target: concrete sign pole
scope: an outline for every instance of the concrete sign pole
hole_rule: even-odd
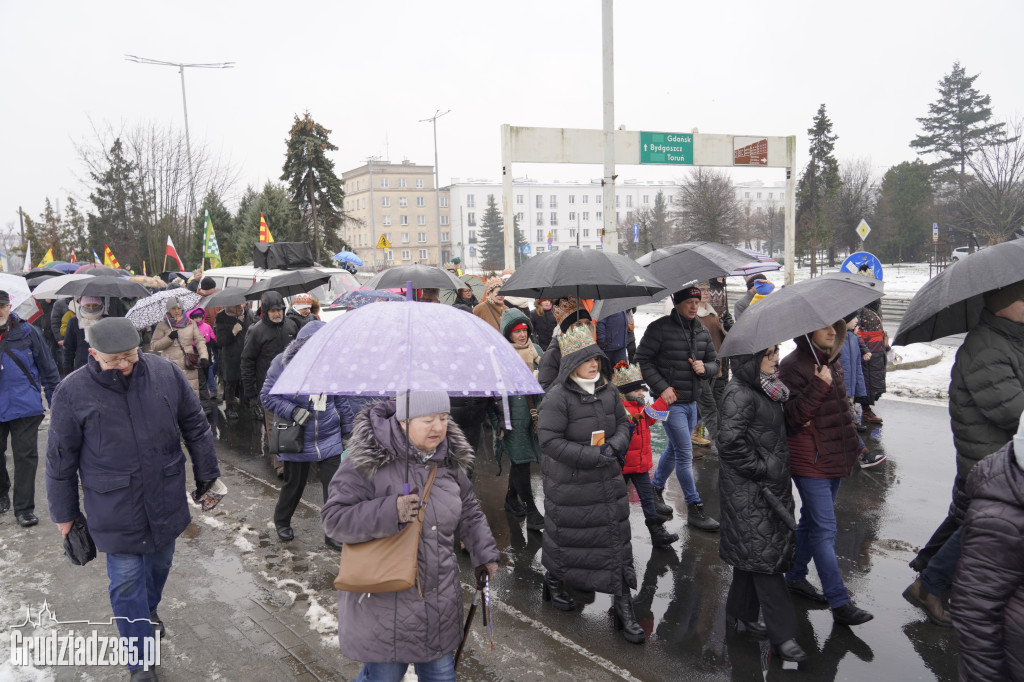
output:
[[[505,269],[515,270],[515,222],[513,210],[513,187],[511,126],[507,124],[502,124],[501,132],[502,180],[503,184],[502,203],[502,215],[504,228],[504,256],[503,260]]]
[[[796,136],[788,136],[786,140],[787,167],[785,189],[784,234],[784,276],[786,285],[794,284],[795,250],[795,220],[796,168]]]
[[[602,0],[602,19],[603,29],[602,50],[603,72],[603,96],[604,170],[602,182],[603,188],[603,249],[612,253],[618,253],[615,196],[615,139],[614,106],[613,27],[613,0]]]

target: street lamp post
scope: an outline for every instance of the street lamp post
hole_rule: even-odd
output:
[[[190,68],[225,69],[234,68],[235,62],[207,63],[177,63],[151,59],[134,55],[125,55],[126,60],[141,64],[171,66],[178,68],[181,81],[185,130],[187,162],[189,174],[189,199],[192,206],[187,210],[188,228],[185,245],[186,253],[190,251],[192,234],[192,214],[195,208],[195,189],[194,185],[195,179],[193,168],[188,121],[184,69]]]
[[[437,149],[436,120],[452,110],[447,110],[443,113],[438,109],[432,117],[420,120],[419,122],[431,122],[433,126],[434,149],[435,155],[435,202],[438,248],[438,267],[442,267],[441,225],[440,220],[439,185],[438,153]]]

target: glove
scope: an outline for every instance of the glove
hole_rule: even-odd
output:
[[[206,481],[196,481],[196,489],[192,495],[194,500],[199,500],[213,485],[217,479],[216,478]]]
[[[412,493],[408,495],[398,496],[397,501],[398,521],[401,523],[409,523],[415,520],[420,508],[420,500],[417,487],[413,489]]]
[[[310,415],[309,411],[304,408],[296,407],[291,414],[291,419],[301,426],[304,426],[308,420]]]
[[[238,335],[243,328],[240,323],[236,323],[232,328],[231,331],[233,335]]]
[[[600,454],[603,459],[607,459],[613,461],[617,463],[618,459],[612,447],[607,444],[603,444],[605,445],[600,446]]]
[[[204,370],[208,369],[209,368],[211,364],[209,359],[207,358],[200,358],[200,367]]]
[[[173,340],[177,340],[178,338],[178,331],[176,330],[172,330],[169,335],[169,338]]]
[[[494,576],[496,573],[498,566],[497,562],[489,562],[475,567],[474,572],[476,579],[476,584],[478,589],[483,589],[486,585],[485,579],[493,580]]]
[[[722,314],[721,319],[722,324],[724,328],[727,332],[731,329],[734,324],[734,320],[732,315],[727,311]]]

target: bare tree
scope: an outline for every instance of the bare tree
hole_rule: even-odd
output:
[[[830,251],[833,260],[832,252],[837,248],[856,250],[860,244],[860,239],[855,230],[860,221],[873,213],[878,195],[878,184],[872,173],[870,161],[867,157],[841,162],[840,167],[840,176],[841,182],[836,197],[832,202],[831,210],[834,236],[833,247]]]
[[[742,214],[731,179],[725,172],[704,168],[696,168],[682,183],[673,201],[672,214],[680,241],[704,240],[726,244],[735,244],[740,238]]]
[[[1008,135],[999,143],[981,147],[968,158],[967,164],[974,175],[966,180],[964,190],[960,196],[960,208],[974,231],[994,244],[1013,238],[1016,232],[1024,231],[1024,143],[1021,138],[1024,128],[1024,120],[1018,119],[1005,125]]]

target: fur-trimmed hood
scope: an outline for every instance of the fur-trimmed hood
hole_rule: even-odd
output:
[[[395,418],[396,404],[392,401],[384,401],[367,406],[357,416],[346,456],[357,470],[368,478],[372,478],[381,469],[404,456],[405,442],[404,433]],[[462,431],[454,421],[449,419],[446,438],[431,457],[445,467],[456,468],[468,476],[475,458],[474,452]],[[416,448],[410,444],[410,453],[416,452]]]

